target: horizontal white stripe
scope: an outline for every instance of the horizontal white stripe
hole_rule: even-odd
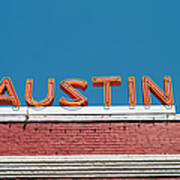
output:
[[[112,106],[108,107],[100,106],[95,106],[67,107],[58,106],[40,107],[22,107],[18,108],[14,107],[0,107],[0,115],[8,115],[12,114],[17,115],[22,115],[27,114],[27,112],[32,115],[81,115],[100,115],[102,114],[107,115],[111,114],[115,115],[116,114],[118,115],[125,114],[129,115],[130,114],[170,114],[175,113],[175,106],[157,106],[153,105],[155,106],[147,106],[149,107],[141,106],[137,106],[133,107],[127,106]]]
[[[32,177],[34,178],[41,177],[89,177],[141,177],[176,176],[180,176],[180,155],[172,154],[174,155],[163,155],[157,154],[159,155],[83,155],[61,156],[0,156],[0,178],[7,178]]]
[[[40,108],[30,107],[13,108],[11,107],[0,107],[0,122],[77,122],[108,121],[141,121],[139,120],[148,121],[152,121],[156,120],[160,121],[163,120],[180,120],[180,116],[175,113],[175,106],[170,107],[164,106],[153,106],[147,107],[141,106],[137,106],[134,108],[127,106],[120,106],[102,107],[88,106],[86,107],[38,107]]]

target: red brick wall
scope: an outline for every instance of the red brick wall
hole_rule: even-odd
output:
[[[180,154],[180,123],[173,123],[161,122],[159,123],[29,123],[24,127],[24,123],[14,123],[0,124],[0,155],[64,155],[87,154],[167,154]]]

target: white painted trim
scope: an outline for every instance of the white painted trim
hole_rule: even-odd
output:
[[[9,107],[0,107],[0,122],[89,122],[100,121],[98,122],[107,121],[153,121],[176,120],[176,121],[180,120],[180,116],[176,115],[175,106],[170,107],[166,106],[153,106],[147,107],[141,106],[137,106],[134,108],[127,106],[116,106],[106,107],[98,106],[76,107],[62,107],[57,107],[23,107],[19,108]]]
[[[131,155],[133,154],[128,154],[122,155],[119,154],[115,155],[60,155],[36,156],[0,156],[0,163],[5,162],[39,162],[37,161],[49,162],[53,161],[54,162],[59,162],[78,161],[86,161],[84,162],[91,161],[115,161],[123,161],[121,162],[128,161],[126,162],[133,161],[175,161],[179,161],[179,165],[180,163],[180,154],[139,154]]]
[[[112,106],[108,107],[100,106],[89,106],[73,107],[59,106],[39,107],[22,107],[18,108],[14,107],[0,107],[0,115],[8,115],[12,114],[17,115],[23,115],[27,113],[34,115],[40,115],[44,114],[49,115],[100,115],[105,114],[103,115],[115,114],[120,115],[129,114],[127,115],[134,114],[164,114],[169,114],[176,113],[175,106],[158,106],[154,105],[152,106],[147,106],[149,107],[143,106],[137,106],[133,107],[127,106]]]
[[[26,178],[30,177],[34,178],[43,177],[47,177],[51,178],[56,177],[60,178],[67,177],[91,177],[89,178],[108,177],[158,177],[162,176],[167,177],[180,176],[180,154],[167,155],[163,155],[158,154],[154,155],[83,155],[61,156],[0,156],[0,178],[18,178],[22,177]]]

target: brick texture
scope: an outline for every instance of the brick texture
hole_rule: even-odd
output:
[[[175,123],[159,122],[161,123],[31,123],[27,124],[19,123],[12,123],[0,124],[0,155],[68,155],[91,154],[180,154],[180,123],[173,122]]]

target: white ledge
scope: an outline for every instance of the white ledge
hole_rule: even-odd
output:
[[[59,178],[82,177],[80,178],[88,177],[92,178],[105,177],[163,177],[161,176],[167,177],[180,176],[180,155],[175,154],[171,155],[163,155],[157,154],[155,155],[83,155],[61,156],[0,156],[0,178],[21,178],[19,177],[28,178],[48,177],[50,178],[55,177]]]
[[[0,115],[9,114],[25,114],[28,112],[30,113],[28,114],[43,115],[41,114],[52,115],[95,115],[108,114],[106,115],[113,114],[118,114],[116,115],[125,114],[153,114],[151,113],[156,114],[162,113],[169,114],[176,113],[175,108],[175,106],[161,106],[154,105],[150,106],[137,106],[133,107],[129,106],[112,106],[108,107],[102,106],[87,106],[73,107],[63,106],[65,107],[59,106],[37,107],[28,107],[26,106],[18,108],[14,107],[0,107]]]
[[[0,107],[0,122],[82,122],[105,121],[150,121],[155,120],[159,121],[170,120],[180,120],[180,116],[176,115],[175,106],[151,106],[147,107],[143,106],[137,106],[133,107],[125,106],[113,106],[109,107],[97,106],[75,107],[67,107],[55,106],[57,107],[51,106],[53,107],[22,107],[18,108],[12,107]]]

